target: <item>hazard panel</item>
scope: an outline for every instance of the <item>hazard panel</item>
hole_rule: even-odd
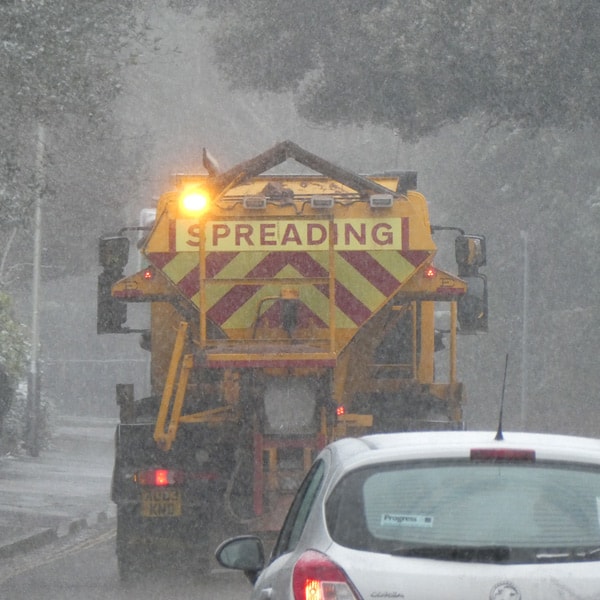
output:
[[[289,285],[298,290],[298,306],[296,326],[300,329],[328,330],[330,326],[330,250],[334,251],[335,351],[339,352],[365,322],[394,296],[411,276],[430,256],[430,251],[410,249],[408,234],[408,216],[388,219],[341,219],[331,222],[317,219],[298,221],[281,220],[257,221],[212,221],[205,224],[203,274],[200,267],[200,225],[196,222],[164,222],[161,227],[168,228],[169,252],[153,252],[151,244],[147,249],[147,259],[159,269],[196,308],[204,307],[207,319],[217,326],[232,340],[248,338],[259,313],[261,325],[275,325],[281,322],[281,303],[269,300],[279,298],[283,286]],[[334,236],[333,245],[328,238],[331,230]]]

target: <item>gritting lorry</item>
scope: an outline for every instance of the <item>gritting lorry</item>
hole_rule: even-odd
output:
[[[116,430],[112,499],[117,505],[117,557],[122,580],[150,564],[152,558],[192,559],[206,568],[216,542],[229,530],[263,533],[278,529],[295,490],[318,450],[336,438],[379,432],[463,427],[464,389],[457,377],[457,334],[487,331],[487,280],[478,269],[486,264],[485,236],[465,234],[460,228],[430,225],[426,200],[416,189],[416,172],[392,172],[365,176],[340,167],[288,141],[222,172],[204,151],[205,175],[176,175],[173,189],[160,197],[150,223],[101,237],[97,333],[140,333],[140,345],[150,353],[151,396],[136,399],[132,384],[120,383],[115,388],[121,418]],[[453,231],[457,272],[456,276],[435,266],[433,232]],[[135,331],[126,325],[129,302],[150,303],[149,328]],[[142,269],[125,277],[132,230],[141,230]],[[286,175],[278,172],[294,160],[302,174]],[[444,312],[448,322],[442,332],[436,324],[436,316]]]

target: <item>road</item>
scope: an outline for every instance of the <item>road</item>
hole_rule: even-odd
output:
[[[115,552],[115,523],[111,520],[28,553],[16,556],[0,563],[0,598],[8,600],[152,600],[156,599],[183,600],[241,600],[249,597],[251,586],[242,574],[214,568],[209,575],[155,571],[132,584],[122,585],[118,579]]]
[[[125,586],[119,582],[115,549],[116,523],[114,506],[110,500],[110,487],[113,459],[114,422],[73,417],[61,417],[50,447],[34,458],[23,454],[0,457],[0,550],[0,600],[125,600],[182,599],[241,600],[249,597],[251,586],[241,573],[217,570],[217,562],[208,576],[187,572],[174,573],[156,569],[139,581]],[[43,545],[28,543],[37,537],[37,532],[51,532],[53,537],[44,536]]]

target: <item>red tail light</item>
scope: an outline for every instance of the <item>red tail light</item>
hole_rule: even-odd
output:
[[[293,573],[293,590],[295,600],[360,600],[360,596],[354,588],[341,568],[323,554],[312,550],[304,553],[295,565]]]
[[[134,481],[140,485],[145,486],[154,486],[161,487],[170,485],[183,483],[184,479],[184,473],[181,471],[165,469],[149,469],[137,472],[134,476]]]

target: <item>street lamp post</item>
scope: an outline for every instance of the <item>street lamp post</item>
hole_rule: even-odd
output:
[[[521,427],[525,430],[527,423],[528,363],[527,351],[528,335],[528,307],[529,285],[529,280],[528,233],[525,231],[520,231],[523,242],[523,281],[522,336],[521,363],[522,378],[521,393]]]
[[[40,404],[39,334],[39,298],[41,263],[41,206],[44,177],[45,143],[45,128],[41,123],[38,127],[36,162],[37,193],[36,198],[34,221],[34,241],[33,264],[32,299],[31,350],[27,397],[28,423],[26,446],[28,453],[32,456],[39,456],[39,426]]]

